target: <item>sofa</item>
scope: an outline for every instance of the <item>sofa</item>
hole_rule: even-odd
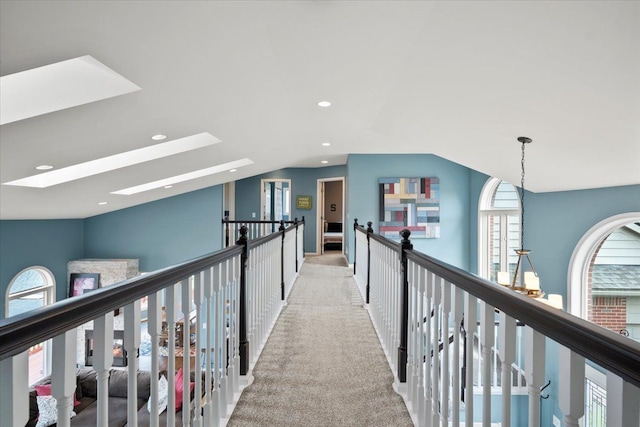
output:
[[[95,371],[88,368],[78,368],[76,374],[76,388],[73,411],[77,414],[70,421],[71,426],[87,426],[96,425],[97,411],[97,380]],[[121,427],[127,425],[127,390],[128,376],[127,371],[118,369],[111,369],[110,372],[108,389],[109,427]],[[146,371],[139,371],[137,381],[138,386],[137,393],[138,425],[142,427],[150,425],[150,415],[147,405],[150,395],[151,374]],[[38,399],[38,391],[42,392],[50,382],[50,377],[47,377],[30,387],[29,393],[29,420],[26,427],[35,427],[40,416],[38,401],[43,405],[43,398]],[[176,426],[182,426],[182,411],[178,410],[176,414]],[[160,425],[166,425],[167,410],[160,414]],[[193,387],[190,394],[193,402]],[[167,372],[161,372],[161,376],[166,376]]]

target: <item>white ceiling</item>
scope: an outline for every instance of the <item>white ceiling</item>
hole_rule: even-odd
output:
[[[4,183],[36,174],[35,165],[48,164],[60,168],[152,145],[151,135],[162,133],[170,140],[207,132],[223,141],[219,144],[46,188],[0,187],[0,219],[82,218],[286,167],[320,167],[320,160],[330,160],[328,165],[345,164],[348,153],[432,153],[490,175],[520,183],[520,146],[515,139],[524,134],[535,141],[527,147],[526,189],[539,192],[640,184],[640,3],[628,1],[509,2],[331,1],[178,1],[122,2],[4,1],[0,5],[0,72],[2,76],[88,55],[140,87],[138,91],[2,125],[0,129],[0,182]],[[130,196],[115,195],[110,192],[244,158],[256,162],[233,173],[226,172]],[[334,105],[321,109],[315,103],[327,99]]]

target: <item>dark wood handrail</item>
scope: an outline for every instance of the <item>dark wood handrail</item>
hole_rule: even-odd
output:
[[[549,338],[614,373],[626,381],[640,388],[640,343],[620,335],[580,318],[520,294],[429,256],[410,249],[407,253],[407,258],[415,263],[519,321],[524,323]]]
[[[142,276],[129,279],[107,287],[98,289],[89,293],[60,301],[53,304],[0,320],[0,361],[27,350],[32,345],[54,337],[114,310],[125,306],[136,300],[161,290],[207,268],[218,264],[241,254],[244,247],[235,245],[216,252]]]
[[[225,220],[223,217],[222,222],[224,224],[228,223],[231,224],[270,224],[279,225],[281,221],[257,220]],[[286,219],[285,224],[293,224],[296,222],[293,220],[287,220]]]

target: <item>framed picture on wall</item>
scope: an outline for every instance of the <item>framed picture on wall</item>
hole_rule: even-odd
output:
[[[304,195],[298,195],[296,199],[296,208],[298,209],[302,209],[307,210],[312,209],[312,196]]]
[[[69,294],[70,297],[74,296],[81,295],[87,292],[98,289],[99,285],[99,273],[70,273]]]

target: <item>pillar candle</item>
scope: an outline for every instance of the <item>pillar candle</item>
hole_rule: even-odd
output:
[[[508,285],[511,283],[510,280],[509,273],[507,272],[502,272],[502,271],[497,273],[498,275],[497,282],[502,285]]]
[[[540,290],[539,279],[535,274],[534,272],[524,272],[525,289],[535,291]]]

